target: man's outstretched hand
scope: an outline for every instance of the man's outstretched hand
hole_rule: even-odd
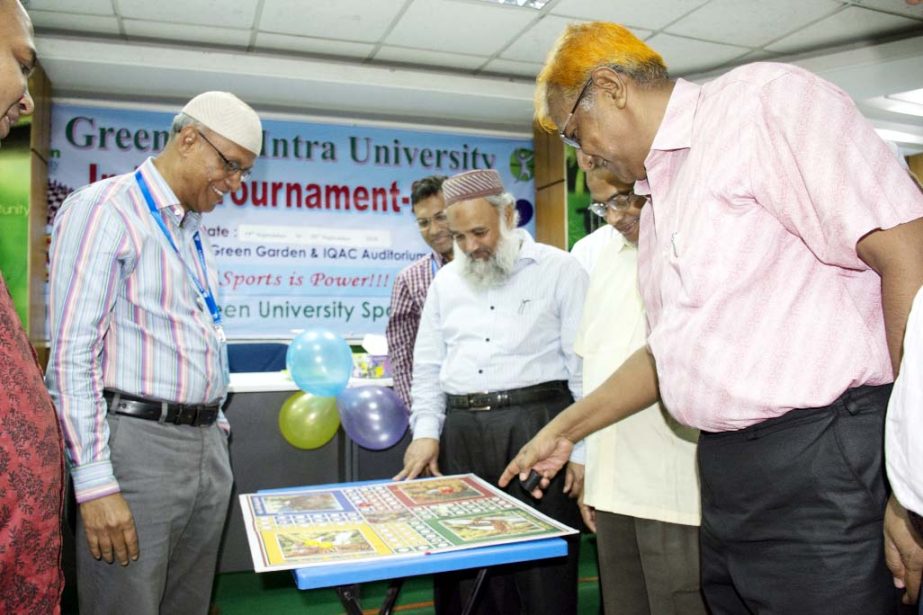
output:
[[[530,492],[533,497],[540,499],[551,480],[567,463],[574,446],[572,442],[562,436],[558,436],[543,429],[519,451],[517,455],[505,469],[498,482],[500,487],[505,488],[517,475],[520,480],[526,480],[531,470],[535,470],[542,478],[538,486]]]
[[[420,476],[442,476],[438,467],[439,441],[431,438],[421,438],[412,441],[404,455],[404,468],[392,480],[397,481],[407,479],[414,479]]]

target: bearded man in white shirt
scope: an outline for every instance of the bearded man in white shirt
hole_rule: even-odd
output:
[[[396,479],[471,472],[490,482],[496,482],[509,457],[582,392],[582,369],[573,347],[588,281],[578,262],[566,252],[535,242],[525,231],[517,228],[513,196],[505,192],[496,170],[474,170],[452,177],[443,184],[450,229],[455,243],[454,260],[439,271],[428,292],[414,353],[411,426],[415,437],[405,455],[405,467]],[[565,559],[492,569],[475,613],[576,614],[577,542],[573,541]],[[575,499],[582,488],[583,450],[580,446],[571,457],[575,462],[540,501],[534,499],[518,484],[509,485],[507,492],[563,523],[573,525],[580,521]],[[461,612],[474,573],[464,572],[435,577],[435,609],[440,615]]]

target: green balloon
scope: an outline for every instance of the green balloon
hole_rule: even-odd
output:
[[[316,449],[328,443],[336,433],[340,424],[340,419],[338,414],[334,397],[319,397],[300,391],[287,399],[282,405],[279,416],[279,426],[281,433],[285,440],[295,447],[302,449]]]

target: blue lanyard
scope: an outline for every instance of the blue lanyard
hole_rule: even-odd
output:
[[[437,258],[435,254],[436,253],[431,253],[431,271],[434,278],[439,268],[437,264]]]
[[[220,340],[224,342],[224,336],[222,328],[222,318],[215,299],[208,282],[207,268],[200,236],[198,229],[194,234],[193,238],[197,251],[202,270],[205,277],[205,287],[201,283],[196,275],[182,257],[158,210],[145,180],[139,169],[135,174],[136,180],[152,215],[180,261],[183,265],[190,279],[199,293],[203,298],[213,320],[216,331]]]

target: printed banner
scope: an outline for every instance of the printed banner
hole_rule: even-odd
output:
[[[532,140],[463,134],[422,132],[393,128],[264,119],[264,146],[251,178],[204,219],[219,266],[219,299],[229,338],[291,338],[297,330],[320,325],[350,339],[385,331],[394,276],[403,268],[430,252],[417,230],[410,204],[411,182],[428,175],[451,175],[471,169],[496,168],[509,192],[516,196],[521,225],[534,232],[534,173]],[[128,172],[164,147],[169,137],[171,113],[70,104],[52,105],[52,156],[49,168],[49,223],[66,195],[75,189],[108,176]]]

